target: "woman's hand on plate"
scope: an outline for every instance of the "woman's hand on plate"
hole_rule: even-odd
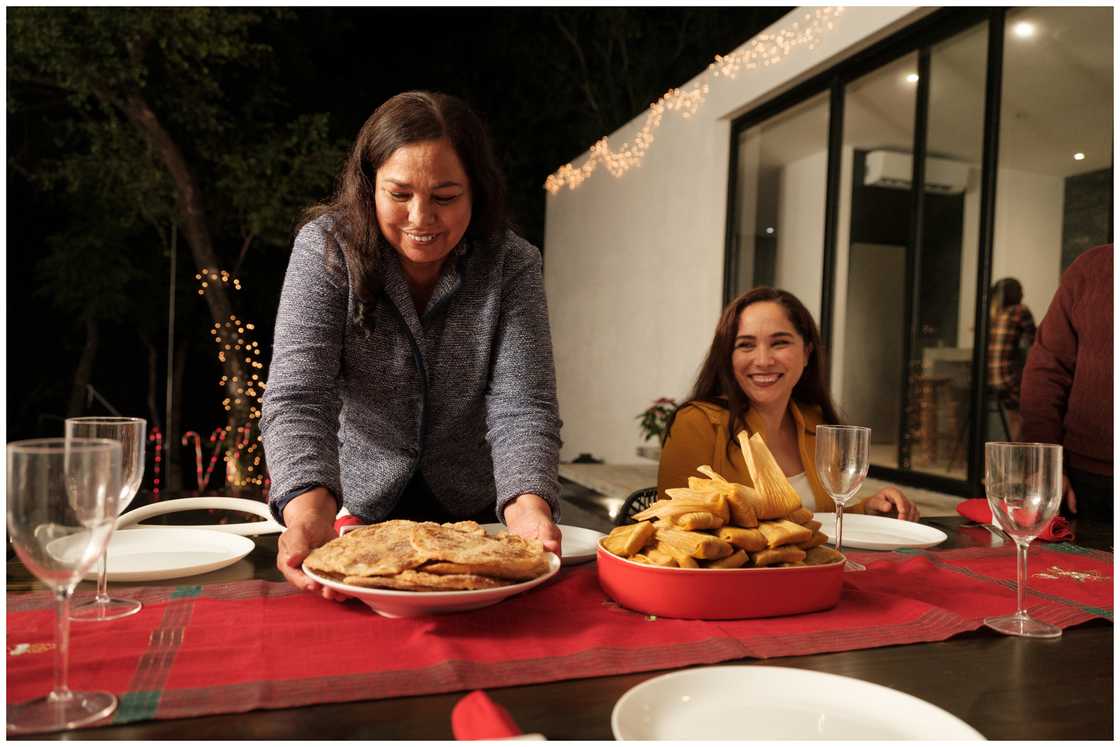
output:
[[[302,572],[301,565],[310,552],[335,537],[334,522],[337,506],[333,495],[325,488],[319,487],[298,496],[286,504],[283,516],[287,527],[278,540],[277,568],[288,582],[299,589],[313,593],[321,594],[324,598],[340,601],[347,597],[314,581]]]
[[[520,495],[505,506],[504,515],[506,526],[511,533],[527,538],[540,539],[545,549],[561,557],[561,532],[552,519],[551,506],[537,494],[526,493]]]
[[[866,501],[865,508],[868,514],[890,514],[897,511],[899,520],[916,521],[920,518],[920,513],[916,505],[906,498],[901,491],[893,487],[885,487]]]

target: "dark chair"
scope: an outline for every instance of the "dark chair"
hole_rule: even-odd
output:
[[[653,486],[637,490],[630,494],[625,500],[614,522],[615,526],[621,526],[631,522],[631,517],[647,508],[657,500],[657,487]]]

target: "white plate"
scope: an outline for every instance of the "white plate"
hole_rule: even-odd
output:
[[[581,527],[562,524],[558,526],[562,534],[561,552],[563,566],[574,565],[594,560],[597,555],[597,548],[599,540],[607,535],[597,531]],[[482,525],[490,535],[507,529],[499,523]]]
[[[459,591],[419,592],[371,588],[349,585],[319,575],[305,566],[301,568],[306,575],[322,585],[339,591],[358,599],[382,616],[391,618],[412,617],[459,612],[477,609],[495,604],[511,596],[528,590],[544,582],[556,574],[561,566],[559,558],[553,553],[546,553],[549,560],[549,570],[537,578],[512,585],[489,589]]]
[[[879,550],[892,550],[902,548],[922,548],[934,546],[946,540],[948,535],[936,528],[914,522],[900,520],[888,517],[844,513],[842,544],[844,548]],[[830,543],[834,544],[835,530],[835,513],[814,513],[813,518],[821,523],[820,531],[828,536]]]
[[[706,667],[679,671],[650,679],[630,689],[617,702],[611,715],[611,728],[616,739],[701,740],[883,740],[981,740],[985,738],[962,720],[927,702],[896,690],[847,677],[801,669],[754,665]]]
[[[211,524],[190,526],[156,525],[144,525],[144,528],[161,529],[179,529],[184,528],[213,530],[246,536],[250,536],[283,532],[284,527],[272,519],[267,503],[248,499],[218,496],[206,496],[161,501],[138,508],[123,515],[117,520],[117,529],[128,527],[150,518],[165,514],[191,510],[212,509],[238,511],[258,516],[263,520],[232,524]]]
[[[201,574],[234,564],[254,550],[254,542],[246,537],[203,529],[153,528],[118,530],[111,537],[108,547],[107,580],[113,582],[162,580]],[[72,538],[57,539],[58,548],[50,548],[50,552],[65,552],[65,546]],[[96,580],[98,563],[83,576],[88,580]]]

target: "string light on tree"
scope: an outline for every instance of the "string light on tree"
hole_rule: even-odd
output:
[[[676,112],[685,119],[690,119],[703,104],[710,91],[709,78],[734,79],[739,73],[773,65],[781,62],[798,48],[816,49],[825,34],[833,29],[833,20],[843,11],[843,7],[825,7],[808,11],[779,32],[760,34],[745,46],[727,55],[717,55],[699,79],[689,90],[672,88],[650,106],[643,124],[636,136],[612,152],[607,138],[603,137],[590,147],[588,158],[578,168],[569,163],[562,166],[546,179],[544,187],[550,194],[556,194],[565,187],[574,190],[590,177],[601,163],[614,178],[619,178],[631,169],[639,166],[654,141],[654,133],[659,127],[666,112]]]
[[[223,322],[215,322],[211,330],[220,363],[224,363],[232,356],[239,357],[246,379],[241,381],[237,376],[222,375],[219,384],[227,394],[222,403],[225,410],[232,414],[228,427],[219,429],[211,436],[211,443],[222,444],[227,436],[232,436],[232,443],[225,448],[227,483],[235,487],[258,486],[266,498],[269,482],[262,464],[263,446],[260,440],[259,421],[261,414],[261,398],[267,385],[261,377],[264,364],[259,360],[262,356],[258,343],[252,339],[255,325],[232,314]],[[240,279],[224,270],[204,268],[195,276],[199,284],[198,293],[203,296],[209,287],[216,285],[241,289]],[[248,423],[235,425],[232,416],[235,410],[247,410]],[[208,482],[213,459],[200,486]],[[196,471],[201,468],[200,460],[196,458]]]

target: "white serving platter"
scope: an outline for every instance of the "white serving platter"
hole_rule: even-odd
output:
[[[108,543],[107,580],[111,582],[154,581],[202,574],[231,565],[248,555],[254,548],[253,540],[239,535],[203,529],[166,527],[130,529],[115,531]],[[56,540],[57,547],[48,548],[51,553],[65,553],[69,542],[75,541],[86,542],[82,535]],[[83,577],[88,580],[97,580],[98,562]]]
[[[959,718],[923,700],[889,688],[848,677],[800,669],[756,665],[707,667],[683,670],[650,679],[630,689],[615,703],[610,722],[615,738],[629,740],[984,740],[983,736]]]
[[[561,549],[563,566],[570,566],[595,560],[599,540],[607,535],[591,529],[562,524],[558,526],[562,535]],[[482,525],[490,535],[507,530],[505,526],[499,523]]]
[[[905,548],[924,548],[934,546],[946,540],[948,536],[939,529],[918,523],[887,517],[845,513],[843,521],[843,535],[841,539],[843,548],[879,550],[891,550]],[[813,519],[821,523],[820,531],[828,536],[830,544],[835,544],[835,513],[822,512],[813,514]]]
[[[459,612],[477,609],[492,605],[542,584],[557,573],[561,566],[560,560],[554,553],[546,553],[549,560],[549,570],[537,578],[507,586],[481,590],[417,592],[363,587],[346,584],[318,575],[304,565],[301,570],[310,578],[324,586],[360,600],[381,616],[392,618],[413,617]]]

